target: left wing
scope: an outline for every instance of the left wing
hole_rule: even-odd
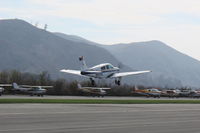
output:
[[[73,70],[67,69],[63,69],[59,71],[61,72],[68,73],[80,76],[84,76],[85,75],[81,75],[81,71],[79,70]]]
[[[37,86],[25,85],[19,85],[19,86],[27,88],[33,88],[37,87],[46,88],[53,88],[53,86]]]
[[[12,87],[12,84],[0,84],[0,87]]]
[[[127,72],[115,73],[115,74],[110,77],[112,78],[117,78],[131,75],[136,75],[146,73],[152,72],[149,70],[146,71],[139,71],[131,72]]]

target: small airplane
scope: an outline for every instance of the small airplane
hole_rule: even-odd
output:
[[[163,90],[161,94],[162,96],[174,98],[174,97],[178,98],[180,95],[180,90],[176,89],[171,89],[167,90]]]
[[[156,97],[160,98],[161,94],[161,90],[160,92],[159,90],[155,88],[147,89],[138,89],[138,88],[136,85],[135,88],[132,93],[135,94],[142,95],[140,96],[152,97],[156,98]]]
[[[61,72],[68,73],[80,76],[89,77],[91,81],[92,85],[96,85],[95,84],[94,78],[103,79],[114,78],[115,80],[115,84],[120,85],[122,77],[132,75],[136,75],[146,73],[152,72],[150,70],[142,71],[124,72],[119,72],[120,69],[118,67],[114,67],[113,65],[109,63],[105,63],[101,64],[88,68],[85,61],[83,56],[81,56],[80,58],[79,56],[79,60],[82,64],[82,66],[81,70],[76,70],[64,69],[60,70]]]
[[[183,97],[189,97],[191,92],[192,92],[192,89],[188,88],[183,88],[185,89],[180,89],[180,96]]]
[[[27,93],[31,95],[31,96],[35,95],[39,96],[43,96],[46,92],[48,90],[42,88],[51,88],[54,86],[37,86],[23,85],[18,85],[17,83],[13,83],[13,91],[18,91]]]
[[[10,84],[0,84],[0,96],[1,96],[5,89],[3,88],[6,87],[12,87],[12,85]]]
[[[194,98],[200,98],[200,91],[198,90],[192,90],[189,95],[189,97]]]
[[[136,86],[135,86],[133,91],[131,92],[134,94],[141,95],[139,96],[144,96],[148,97],[148,96],[147,92],[148,93],[147,89],[140,89]]]
[[[77,83],[79,84],[77,85],[79,90],[83,91],[84,92],[92,94],[92,96],[98,96],[101,97],[99,96],[103,97],[107,94],[105,90],[108,90],[112,88],[108,88],[94,87],[82,87],[81,84]]]
[[[162,92],[159,90],[155,88],[150,88],[152,89],[147,89],[149,97],[152,97],[157,98],[155,97],[160,98]]]

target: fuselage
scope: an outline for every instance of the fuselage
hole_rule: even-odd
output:
[[[105,63],[103,64],[97,65],[93,67],[86,69],[88,70],[83,70],[81,71],[81,75],[87,76],[95,78],[101,78],[99,79],[104,78],[109,78],[114,74],[118,72],[119,72],[119,68],[117,67],[115,67],[109,63]]]
[[[43,89],[39,87],[38,88],[34,88],[30,90],[26,91],[29,93],[34,95],[41,94],[45,94],[46,93],[46,89]]]
[[[106,91],[102,89],[91,89],[91,87],[84,87],[79,89],[82,91],[88,93],[102,96],[106,95]]]

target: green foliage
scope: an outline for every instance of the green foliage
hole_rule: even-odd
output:
[[[96,99],[25,99],[21,98],[23,99],[0,99],[0,104],[5,103],[51,103],[74,104],[200,104],[200,100],[171,100],[173,99],[167,100],[159,100],[161,99],[153,100],[114,100]]]
[[[38,85],[45,86],[50,86],[48,85],[54,86],[53,88],[49,88],[47,91],[47,94],[52,95],[87,95],[80,91],[77,87],[77,81],[72,81],[70,82],[65,79],[56,79],[52,80],[50,77],[50,74],[46,71],[44,71],[38,74],[27,73],[23,73],[19,71],[15,70],[11,70],[13,71],[4,71],[0,72],[0,83],[5,84],[11,84],[14,82],[21,84],[33,85],[38,86]],[[107,95],[114,96],[128,96],[132,95],[132,91],[135,89],[134,85],[132,86],[128,85],[124,85],[118,86],[111,83],[101,82],[95,82],[97,83],[95,87],[107,87],[111,88],[111,90],[107,90]],[[87,87],[91,87],[92,85],[89,79],[86,81],[82,81],[81,84],[82,86]],[[139,89],[147,89],[143,86],[138,86]],[[6,93],[11,93],[10,89],[6,89]],[[189,89],[187,88],[182,88],[185,89]]]

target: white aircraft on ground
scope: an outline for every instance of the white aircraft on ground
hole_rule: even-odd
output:
[[[94,78],[102,79],[113,78],[115,79],[115,84],[120,85],[122,77],[132,75],[136,75],[146,73],[152,72],[150,70],[142,71],[125,72],[119,72],[120,69],[117,67],[115,67],[109,63],[105,63],[101,64],[88,68],[84,59],[82,55],[80,58],[79,56],[79,60],[80,62],[81,60],[82,66],[81,70],[77,70],[63,69],[59,71],[63,72],[73,74],[86,77],[89,77],[93,86],[95,83]]]
[[[13,91],[18,91],[27,93],[31,95],[31,96],[35,95],[39,96],[43,96],[45,94],[47,90],[43,88],[51,88],[54,86],[38,86],[24,85],[18,85],[17,83],[13,83]]]
[[[77,85],[79,90],[81,90],[83,92],[89,93],[93,96],[97,96],[101,97],[99,96],[104,97],[106,95],[106,91],[104,90],[108,90],[112,88],[108,88],[96,87],[82,87],[81,84],[77,83],[79,84]]]

